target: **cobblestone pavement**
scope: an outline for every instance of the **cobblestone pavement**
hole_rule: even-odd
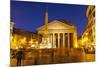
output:
[[[31,65],[37,65],[48,64],[52,64],[65,63],[70,63],[83,62],[89,62],[93,61],[91,62],[95,61],[95,54],[79,53],[82,55],[78,55],[78,53],[74,53],[74,56],[71,55],[67,56],[63,55],[65,56],[56,56],[46,55],[40,56],[42,55],[36,56],[34,56],[35,54],[34,55],[30,53],[29,54],[31,55],[26,55],[25,59],[23,60],[22,61],[22,66]],[[10,60],[10,67],[16,67],[16,59],[14,58]]]

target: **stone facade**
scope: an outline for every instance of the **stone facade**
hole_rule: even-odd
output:
[[[82,35],[82,45],[87,46],[93,46],[91,45],[95,46],[95,6],[88,6],[86,14],[88,21],[87,25]]]
[[[73,48],[78,47],[77,42],[77,29],[74,25],[69,22],[67,22],[59,20],[54,20],[48,23],[48,34],[50,41],[51,45],[52,43],[52,48]],[[45,31],[44,32],[45,26],[42,26],[37,29],[38,31],[38,35],[43,35],[43,34]]]

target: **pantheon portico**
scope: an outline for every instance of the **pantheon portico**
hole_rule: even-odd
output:
[[[48,34],[49,40],[51,44],[52,48],[74,48],[78,47],[77,42],[77,30],[75,26],[76,25],[70,24],[72,23],[65,21],[67,22],[59,20],[58,20],[54,20],[48,23]],[[45,25],[42,26],[37,29],[39,35],[40,33],[42,36],[45,31]]]

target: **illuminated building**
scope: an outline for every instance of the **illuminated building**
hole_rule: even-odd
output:
[[[10,20],[10,30],[12,34],[14,24],[13,20]]]
[[[88,47],[93,45],[94,47],[95,45],[95,6],[88,6],[86,13],[86,18],[87,16],[88,21],[87,25],[82,35],[82,44],[83,46],[87,46]]]
[[[13,30],[11,38],[11,43],[10,41],[11,45],[11,49],[25,48],[28,48],[29,46],[29,48],[34,46],[34,48],[38,48],[38,43],[37,45],[38,41],[38,35],[36,33],[25,31],[21,29],[15,28],[13,28]]]
[[[80,36],[79,35],[78,40],[77,38],[79,48],[83,47],[82,46],[82,37]]]
[[[10,20],[10,49],[13,45],[12,44],[13,40],[13,36],[12,36],[14,23],[13,20]]]
[[[68,21],[58,20],[54,20],[48,23],[48,13],[47,11],[46,11],[45,15],[46,13],[45,18],[45,25],[42,26],[38,28],[37,27],[38,35],[42,35],[44,39],[44,36],[47,36],[48,39],[46,40],[50,43],[44,45],[43,43],[42,46],[42,47],[46,48],[50,47],[48,48],[77,48],[78,47],[77,42],[77,29],[75,25],[71,24],[72,23]],[[45,39],[44,41],[46,41]],[[40,45],[41,47],[41,44]]]

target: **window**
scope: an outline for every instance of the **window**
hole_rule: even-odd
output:
[[[95,12],[93,12],[93,17],[95,17]]]

